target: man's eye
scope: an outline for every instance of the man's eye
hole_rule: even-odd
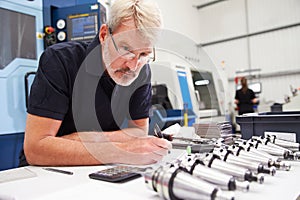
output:
[[[129,47],[127,46],[121,46],[120,50],[121,49],[123,51],[130,51]]]

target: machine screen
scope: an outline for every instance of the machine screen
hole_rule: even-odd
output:
[[[73,15],[68,16],[67,22],[68,30],[68,40],[91,40],[94,38],[98,31],[98,18],[97,13],[93,13],[89,14],[85,14]]]
[[[252,89],[254,93],[261,93],[262,89],[261,83],[259,82],[253,82],[255,83],[250,83],[248,84],[248,88]],[[239,85],[238,84],[237,89],[241,89],[241,87],[243,86]]]

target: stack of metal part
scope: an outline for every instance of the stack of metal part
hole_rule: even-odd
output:
[[[204,138],[218,138],[223,136],[221,135],[227,135],[232,133],[232,127],[229,122],[208,122],[206,123],[197,123],[193,124],[193,126],[195,129],[195,133],[201,137]]]
[[[266,176],[275,176],[277,170],[281,170],[290,171],[291,165],[285,160],[300,160],[300,144],[277,139],[271,136],[263,137],[255,136],[248,140],[238,138],[230,145],[223,143],[224,139],[220,138],[214,142],[215,147],[210,152],[202,153],[193,153],[187,152],[172,162],[156,169],[147,170],[143,175],[146,183],[148,187],[158,193],[161,199],[168,199],[172,200],[183,199],[234,199],[234,190],[246,191],[251,190],[252,181],[262,185]]]
[[[241,138],[241,135],[239,134],[233,134],[232,130],[232,126],[229,122],[225,121],[223,122],[215,122],[199,123],[193,124],[193,126],[195,130],[195,134],[201,137],[202,138],[207,138],[212,139],[219,138],[223,138],[224,140],[223,142],[227,144],[231,144],[236,138]]]

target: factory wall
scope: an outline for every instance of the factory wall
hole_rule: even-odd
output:
[[[174,1],[170,0],[152,0],[157,3],[161,10],[163,17],[164,28],[180,33],[193,40],[198,41],[194,40],[198,37],[199,33],[198,25],[196,24],[198,16],[199,13],[198,13],[197,9],[193,8],[191,3],[189,1],[183,0],[178,0]]]
[[[300,49],[300,0],[232,0],[224,1],[199,9],[195,6],[213,1],[209,0],[199,0],[189,1],[179,0],[175,3],[170,0],[160,1],[156,0],[160,7],[164,16],[165,27],[181,32],[189,36],[201,46],[211,58],[217,67],[227,76],[230,99],[233,101],[235,90],[234,78],[237,76],[250,75],[246,73],[237,74],[237,71],[258,69],[261,70],[250,74],[254,78],[250,81],[260,81],[262,84],[262,92],[260,95],[260,105],[261,111],[269,111],[269,106],[276,102],[283,103],[285,96],[292,96],[290,86],[296,88],[300,87],[300,59],[299,55]]]
[[[259,77],[253,80],[262,82],[262,93],[260,94],[261,106],[266,108],[274,102],[283,103],[285,95],[292,96],[290,86],[296,88],[300,86],[300,58],[298,55],[300,48],[300,1],[294,0],[229,0],[199,10],[198,21],[202,30],[206,30],[201,32],[196,40],[203,44],[238,36],[249,34],[251,36],[205,46],[204,48],[218,66],[223,60],[225,64],[225,70],[228,77],[230,90],[233,98],[235,89],[234,77],[237,76],[236,71],[247,69],[259,69],[262,71],[254,73]],[[264,31],[273,29],[273,31],[262,33]],[[261,33],[256,35],[255,33]]]

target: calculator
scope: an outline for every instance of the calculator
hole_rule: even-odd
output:
[[[138,172],[144,171],[140,168],[131,166],[114,166],[114,167],[102,170],[89,174],[89,177],[92,179],[100,180],[109,182],[120,183],[126,182],[137,178],[141,176],[142,175]]]

